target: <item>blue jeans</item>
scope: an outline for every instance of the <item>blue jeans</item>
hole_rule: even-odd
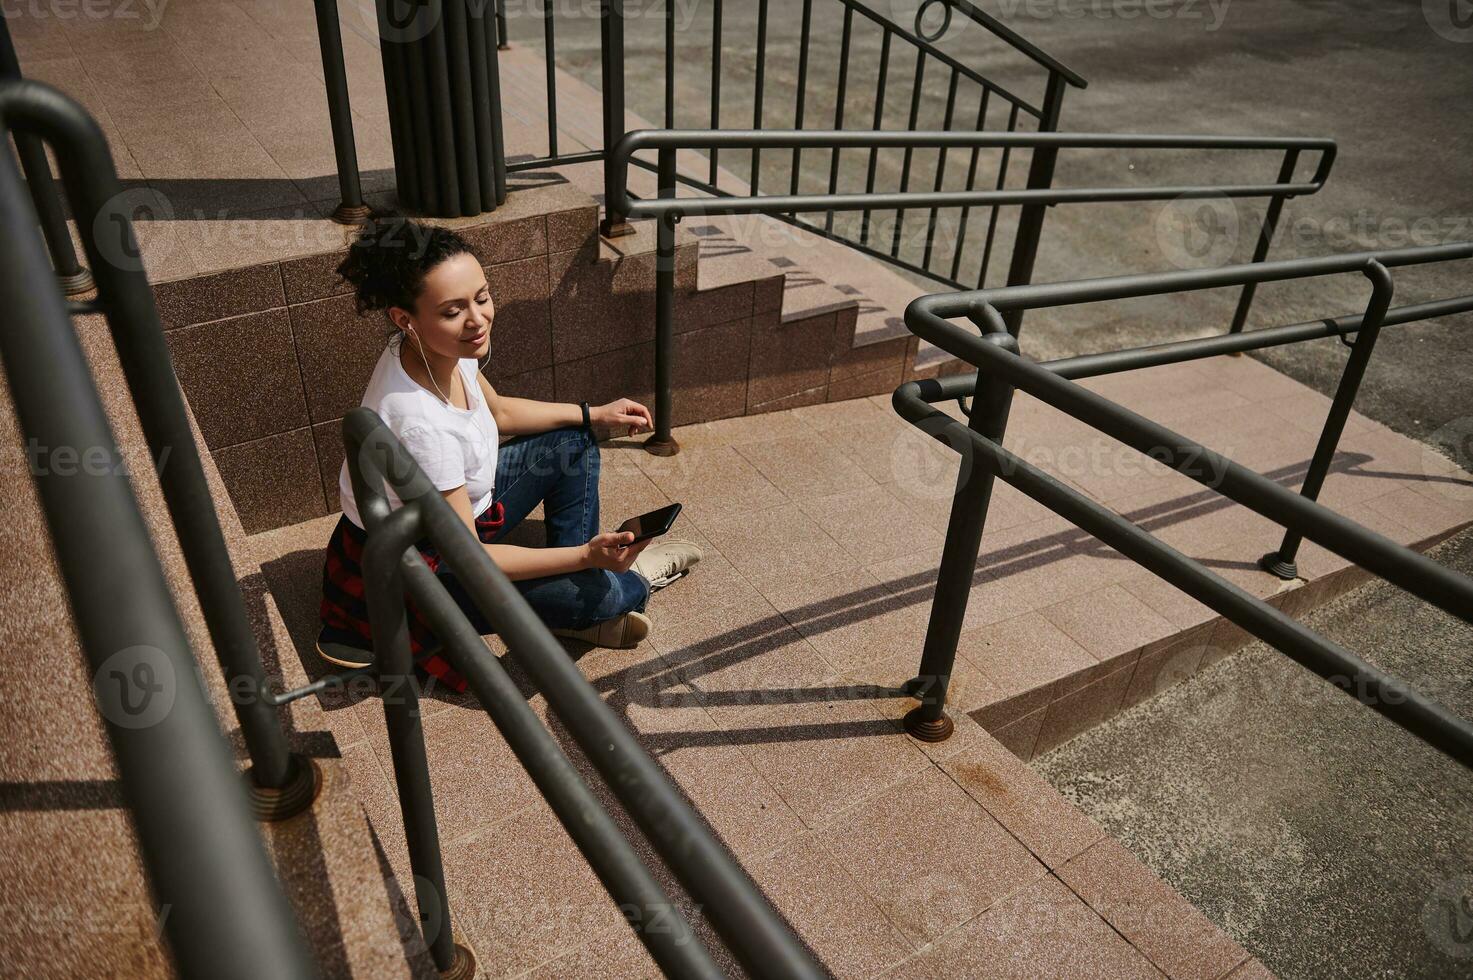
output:
[[[581,546],[599,532],[599,495],[600,451],[593,435],[580,428],[561,428],[538,434],[513,437],[499,448],[493,501],[503,504],[506,520],[492,543],[501,540],[538,505],[543,503],[548,547]],[[633,611],[643,611],[649,596],[648,582],[634,570],[618,573],[602,569],[585,570],[513,582],[548,628],[582,629]],[[441,572],[441,580],[474,625],[483,634],[493,631],[452,573]]]

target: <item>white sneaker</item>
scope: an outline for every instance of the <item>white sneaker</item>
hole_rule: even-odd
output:
[[[677,539],[666,539],[650,544],[635,560],[633,568],[649,582],[651,593],[665,587],[689,572],[702,558],[702,550],[693,543]]]
[[[630,612],[613,619],[604,621],[582,630],[562,629],[550,630],[555,636],[571,638],[599,647],[615,649],[628,649],[637,646],[649,633],[651,622],[643,613]]]

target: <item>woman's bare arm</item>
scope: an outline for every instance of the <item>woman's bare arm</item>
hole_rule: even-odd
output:
[[[497,394],[486,378],[478,373],[481,390],[501,434],[506,435],[536,434],[558,428],[582,425],[582,410],[578,404],[546,402]],[[648,408],[630,399],[619,399],[591,410],[592,422],[608,430],[617,430],[628,425],[629,434],[654,428]]]

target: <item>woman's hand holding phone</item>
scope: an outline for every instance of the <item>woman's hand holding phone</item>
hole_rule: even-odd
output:
[[[631,532],[625,531],[601,532],[591,538],[584,547],[585,553],[584,568],[598,568],[616,572],[629,571],[638,555],[655,539],[651,538],[632,544],[635,535]]]

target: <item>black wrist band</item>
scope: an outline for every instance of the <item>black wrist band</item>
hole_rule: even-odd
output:
[[[582,401],[580,405],[582,416],[582,427],[586,430],[592,431],[590,408],[588,402]]]

